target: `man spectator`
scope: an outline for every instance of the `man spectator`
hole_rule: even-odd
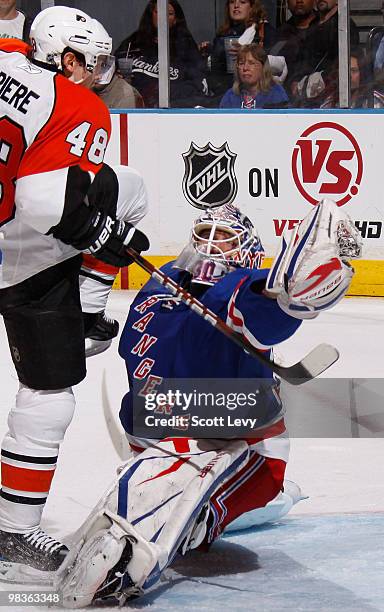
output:
[[[308,30],[305,42],[302,46],[301,57],[289,75],[289,90],[294,100],[294,104],[300,106],[313,106],[313,100],[325,89],[325,84],[338,59],[338,0],[315,0],[315,7],[318,13],[318,20]],[[359,33],[356,25],[351,18],[350,23],[350,38],[351,46],[357,46],[359,42]]]
[[[306,50],[308,62],[311,67],[310,72],[324,70],[328,70],[338,56],[338,0],[317,0],[316,6],[319,16],[319,21],[315,28],[312,29],[306,43]],[[359,35],[357,27],[352,18],[350,21],[350,45],[356,47],[359,43]]]
[[[288,7],[291,13],[290,19],[285,23],[281,25],[277,32],[277,36],[278,40],[271,50],[272,55],[283,55],[286,59],[288,70],[288,77],[285,83],[286,88],[290,91],[290,84],[298,67],[303,63],[304,59],[303,54],[308,34],[318,22],[319,18],[314,9],[315,5],[315,0],[288,0]]]
[[[29,40],[29,33],[32,19],[23,13],[23,12],[16,9],[16,0],[0,0],[0,38],[18,38],[28,42]]]

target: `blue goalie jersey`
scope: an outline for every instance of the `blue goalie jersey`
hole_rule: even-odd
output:
[[[133,393],[140,393],[149,379],[159,381],[166,379],[268,379],[272,385],[276,386],[272,371],[226,337],[151,278],[138,294],[133,302],[120,340],[119,353],[126,363],[130,388],[123,399],[120,414],[121,421],[127,433],[132,433]],[[204,293],[200,301],[213,311],[233,329],[242,334],[259,350],[269,352],[272,346],[289,338],[298,328],[301,322],[284,313],[275,301],[264,296],[257,289],[267,278],[268,270],[255,270],[240,268],[230,273]],[[180,284],[187,287],[191,277],[189,273],[173,268],[173,261],[162,267],[163,272]],[[281,405],[277,393],[271,395],[266,425],[281,412]]]

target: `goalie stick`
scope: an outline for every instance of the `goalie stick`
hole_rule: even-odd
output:
[[[324,343],[317,346],[301,360],[290,366],[282,366],[269,359],[266,355],[254,348],[244,336],[230,328],[224,321],[172,279],[131,248],[127,248],[127,252],[138,265],[142,268],[155,280],[170,291],[196,313],[248,353],[266,365],[281,378],[293,385],[299,385],[318,376],[339,359],[339,353],[335,347]]]

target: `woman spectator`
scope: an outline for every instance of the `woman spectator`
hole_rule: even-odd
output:
[[[169,38],[170,52],[170,99],[172,107],[191,107],[201,104],[207,89],[204,72],[202,59],[197,46],[187,26],[183,10],[177,0],[169,0],[168,7]],[[122,42],[115,53],[117,59],[129,57],[133,58],[131,84],[143,95],[145,107],[158,107],[158,88],[159,64],[158,59],[157,0],[150,0],[141,18],[138,30]]]
[[[261,108],[273,108],[286,107],[288,104],[288,97],[283,87],[273,81],[272,73],[270,68],[267,54],[263,48],[253,43],[251,44],[242,46],[238,52],[236,64],[235,77],[235,81],[232,88],[227,91],[220,102],[220,108],[242,108],[246,109]]]
[[[254,26],[253,40],[249,41],[263,47],[267,52],[275,42],[276,33],[273,27],[269,24],[266,10],[260,0],[226,0],[224,24],[219,28],[213,43],[213,47],[211,55],[211,72],[209,78],[209,86],[214,95],[220,98],[223,94],[233,83],[233,74],[227,70],[227,58],[225,46],[225,40],[231,38],[237,38],[243,35],[246,29]],[[232,52],[236,55],[236,46],[234,46]],[[202,43],[203,51],[205,43]]]

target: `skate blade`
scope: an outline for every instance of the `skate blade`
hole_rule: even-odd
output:
[[[41,571],[24,564],[16,563],[0,560],[0,582],[25,585],[41,585],[54,587],[55,571]]]
[[[94,340],[86,337],[85,342],[85,353],[87,358],[101,353],[108,349],[112,343],[112,339],[103,341],[101,340]]]

